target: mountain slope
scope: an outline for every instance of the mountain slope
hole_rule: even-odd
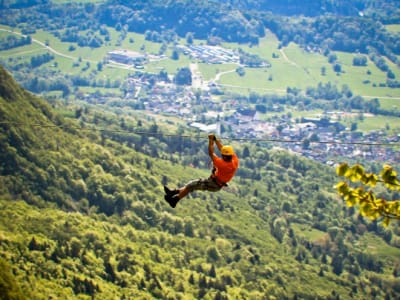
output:
[[[31,299],[47,299],[51,297],[66,299],[108,299],[114,298],[141,299],[219,299],[306,298],[367,298],[371,295],[394,297],[399,295],[394,287],[399,284],[396,262],[399,250],[380,239],[376,225],[363,222],[344,211],[332,189],[334,174],[332,169],[279,150],[267,151],[264,147],[247,144],[235,145],[241,159],[241,168],[230,187],[238,192],[196,193],[172,209],[162,199],[161,181],[165,175],[172,186],[195,177],[208,176],[209,170],[186,166],[177,160],[173,163],[166,159],[177,155],[166,151],[177,141],[147,136],[140,145],[141,136],[131,133],[139,151],[115,141],[118,137],[111,132],[102,135],[93,127],[77,128],[74,122],[63,120],[45,102],[20,88],[4,70],[0,68],[0,108],[2,119],[0,138],[1,167],[0,180],[0,255],[12,269],[12,273],[24,294]],[[184,152],[204,157],[197,147]],[[377,253],[364,249],[372,241]],[[1,270],[0,278],[9,278],[11,273]],[[106,120],[111,128],[118,118]],[[185,154],[180,153],[181,161],[188,159]],[[151,157],[138,151],[154,153]]]
[[[31,94],[23,90],[11,79],[10,75],[6,73],[2,68],[0,74],[1,81],[0,92],[1,102],[0,113],[2,122],[1,123],[1,161],[0,167],[3,175],[12,176],[23,174],[27,177],[30,172],[36,171],[31,169],[35,167],[29,160],[33,158],[31,154],[34,149],[40,149],[39,144],[55,145],[48,140],[47,132],[55,132],[51,135],[56,137],[55,129],[45,130],[40,126],[36,127],[35,124],[54,125],[58,118],[50,112],[48,105],[41,101]],[[23,187],[24,183],[21,182],[19,187],[17,183],[14,190],[9,192],[13,194],[20,192]],[[57,141],[62,143],[62,138]]]
[[[121,170],[118,165],[123,163],[117,158],[110,158],[111,154],[108,150],[95,143],[100,141],[100,136],[95,133],[90,135],[93,141],[83,137],[81,130],[76,129],[76,125],[72,124],[53,113],[46,102],[21,89],[2,68],[1,73],[1,101],[0,114],[2,118],[0,130],[1,161],[0,165],[4,192],[18,198],[22,198],[31,203],[38,203],[43,200],[55,202],[61,207],[76,210],[77,203],[81,201],[84,210],[88,208],[87,202],[98,207],[100,211],[109,214],[114,213],[115,201],[108,199],[109,195],[128,190],[127,183],[109,188],[101,186],[103,182],[113,182],[118,177],[125,177],[127,170]],[[142,181],[132,177],[130,184]],[[124,197],[121,196],[120,205],[123,205]]]

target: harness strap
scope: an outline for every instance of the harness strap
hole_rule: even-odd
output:
[[[217,178],[213,173],[210,177],[218,186],[222,187],[227,186],[227,183],[223,182]]]

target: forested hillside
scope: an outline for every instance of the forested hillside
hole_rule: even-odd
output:
[[[392,22],[398,18],[396,10],[397,7],[396,0],[382,1],[374,1],[352,0],[347,1],[339,0],[289,0],[236,0],[230,0],[226,1],[218,1],[224,3],[228,3],[234,7],[256,10],[269,11],[275,14],[287,15],[288,16],[294,15],[317,16],[325,14],[332,14],[342,16],[358,16],[362,12],[375,12],[376,16],[380,14],[385,17],[386,21]],[[390,17],[396,17],[394,19]]]
[[[2,68],[0,74],[0,156],[0,212],[0,248],[2,289],[14,299],[47,299],[51,297],[67,299],[157,298],[170,299],[246,299],[275,298],[335,299],[399,297],[399,233],[397,225],[387,229],[358,217],[355,210],[347,210],[333,189],[336,178],[332,168],[277,150],[268,149],[267,145],[234,144],[241,159],[241,166],[230,190],[215,194],[197,193],[181,202],[176,209],[172,209],[163,201],[162,184],[178,185],[194,177],[207,176],[206,138],[167,133],[153,124],[141,124],[140,132],[132,130],[139,122],[133,117],[120,120],[116,115],[99,113],[92,107],[75,115],[78,120],[65,120],[41,99],[23,90]]]
[[[397,0],[372,2],[359,0],[349,1],[285,1],[132,1],[111,0],[98,3],[80,3],[58,4],[45,1],[17,1],[13,4],[3,1],[0,8],[1,23],[12,27],[25,24],[23,33],[29,34],[41,29],[48,29],[63,41],[78,42],[83,46],[100,47],[109,41],[109,34],[104,25],[116,28],[123,36],[124,31],[147,33],[160,42],[164,39],[160,35],[168,37],[166,42],[171,42],[176,34],[182,37],[192,33],[196,39],[206,39],[214,43],[220,40],[232,42],[258,44],[259,38],[264,36],[266,27],[278,36],[284,46],[293,41],[304,47],[317,47],[326,52],[330,50],[367,53],[387,56],[396,63],[396,55],[400,54],[399,35],[388,32],[381,24],[399,24],[400,5]],[[90,29],[93,34],[81,35],[76,31]],[[283,15],[293,15],[297,17],[292,20]],[[313,16],[313,18],[305,18],[301,16]]]

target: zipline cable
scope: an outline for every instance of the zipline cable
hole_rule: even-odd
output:
[[[206,138],[205,136],[197,135],[172,134],[160,132],[154,132],[134,130],[113,129],[109,129],[89,127],[85,127],[66,125],[68,126],[52,124],[34,123],[10,122],[0,122],[0,125],[11,125],[21,127],[39,127],[48,128],[71,129],[83,131],[91,131],[117,133],[123,133],[143,135],[154,136],[174,137],[179,138],[186,138],[193,139]],[[379,147],[377,146],[386,147],[400,147],[400,143],[369,142],[361,142],[332,141],[315,141],[307,140],[312,144],[321,144],[344,145],[355,145],[362,146]],[[225,137],[221,136],[221,139],[236,141],[261,142],[280,143],[288,143],[301,144],[306,140],[292,140],[269,138],[249,138]]]

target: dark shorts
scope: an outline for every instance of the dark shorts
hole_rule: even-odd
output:
[[[199,179],[193,180],[189,182],[186,184],[186,188],[191,192],[192,192],[196,190],[205,190],[213,192],[217,192],[217,191],[221,190],[222,186],[218,185],[212,178],[208,178],[206,179]]]

